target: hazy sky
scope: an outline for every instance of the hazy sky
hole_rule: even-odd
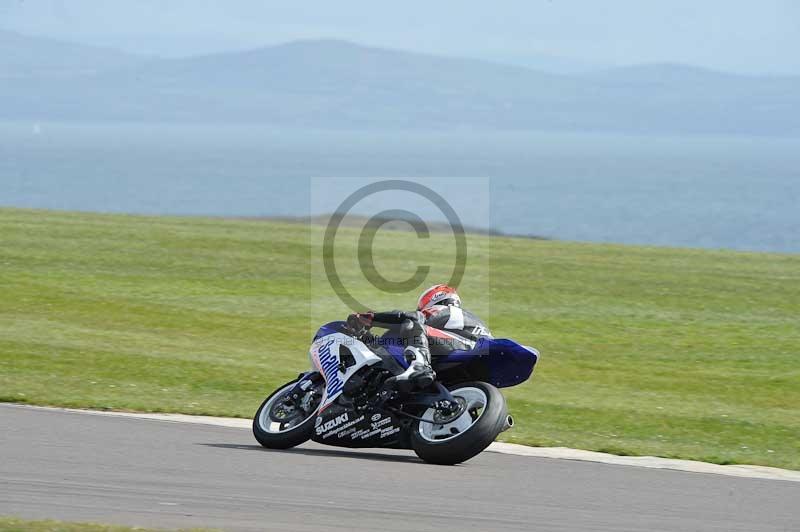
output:
[[[613,65],[660,61],[679,62],[735,71],[800,73],[800,0],[594,0],[458,1],[407,0],[403,2],[337,0],[294,2],[255,0],[0,0],[0,28],[163,55],[178,55],[266,45],[301,38],[333,37],[395,48],[523,62],[541,55],[563,58],[566,65]]]

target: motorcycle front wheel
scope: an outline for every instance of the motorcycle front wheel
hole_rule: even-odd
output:
[[[412,428],[411,441],[413,449],[420,458],[427,462],[444,465],[454,465],[468,460],[481,452],[492,443],[500,432],[506,427],[507,411],[505,399],[496,387],[484,382],[469,382],[449,387],[451,393],[462,405],[462,413],[453,419],[441,418],[439,412],[433,408],[428,408],[421,416],[425,421],[417,421]]]
[[[267,397],[261,405],[255,414],[252,427],[255,438],[262,446],[272,449],[287,449],[302,444],[313,436],[315,419],[321,398],[318,388],[313,387],[308,390],[303,397],[296,399],[290,398],[290,393],[298,381],[296,380],[284,385]]]

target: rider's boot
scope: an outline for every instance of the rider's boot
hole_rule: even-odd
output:
[[[429,386],[434,382],[436,375],[429,362],[426,354],[427,349],[413,346],[408,346],[404,352],[407,360],[411,360],[409,366],[405,371],[393,378],[401,388],[408,386],[412,388],[417,388],[421,389]]]

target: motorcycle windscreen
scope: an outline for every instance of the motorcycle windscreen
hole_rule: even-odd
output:
[[[481,377],[491,384],[497,387],[508,387],[517,385],[529,379],[540,354],[535,349],[523,346],[511,340],[505,339],[498,339],[480,338],[474,349],[467,351],[454,351],[446,355],[438,356],[434,366],[457,364],[480,369]]]
[[[312,342],[317,340],[322,337],[337,333],[349,334],[347,329],[346,322],[342,321],[335,321],[327,323],[320,327],[313,338]]]

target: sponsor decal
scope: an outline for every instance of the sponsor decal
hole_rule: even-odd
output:
[[[333,339],[319,345],[315,354],[319,364],[319,368],[325,379],[327,387],[327,398],[330,399],[339,393],[343,388],[344,382],[339,378],[338,371],[339,362],[338,357],[331,352],[331,345],[335,343]]]
[[[355,427],[350,427],[346,429],[339,431],[336,432],[338,438],[341,439],[352,434],[355,430]]]
[[[399,427],[391,426],[380,428],[382,427],[375,427],[376,423],[373,423],[371,428],[354,432],[350,435],[352,440],[360,439],[361,440],[365,440],[375,436],[381,438],[385,438],[393,435],[399,433],[401,429]],[[386,421],[389,421],[389,418],[385,418]],[[384,423],[380,423],[379,425],[384,425]]]
[[[321,424],[316,427],[316,434],[319,435],[323,434],[323,433],[333,429],[342,424],[347,422],[350,415],[346,412],[326,422]]]
[[[316,429],[316,435],[320,436],[321,434],[323,439],[345,432],[349,433],[351,428],[355,425],[364,420],[364,416],[362,415],[355,419],[349,420],[349,413],[344,413],[325,423]]]
[[[380,431],[380,438],[385,438],[400,432],[400,428],[399,427],[395,427],[391,426],[393,427],[388,427]]]
[[[380,433],[380,429],[376,429],[366,432],[360,436],[363,441],[364,440],[369,438],[375,435]]]
[[[369,427],[363,428],[356,430],[349,431],[345,434],[340,433],[340,437],[349,436],[351,440],[366,440],[373,437],[385,438],[395,434],[401,431],[400,427],[392,426],[392,417],[384,417],[379,413],[371,415]]]
[[[378,428],[386,425],[390,423],[391,422],[391,418],[385,418],[381,419],[378,421],[372,421],[371,426],[374,430],[374,428]]]

